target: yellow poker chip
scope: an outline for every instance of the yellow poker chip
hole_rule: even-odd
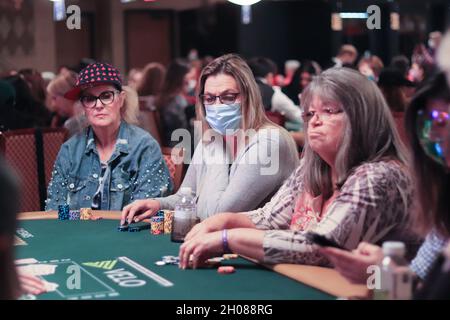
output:
[[[237,254],[224,254],[223,257],[225,260],[236,259],[240,256]]]

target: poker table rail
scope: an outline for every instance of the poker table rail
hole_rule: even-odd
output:
[[[263,264],[263,266],[292,279],[337,297],[348,298],[367,298],[369,295],[369,291],[366,286],[352,284],[335,270],[330,268],[326,268],[314,266],[291,264],[287,264],[267,265]],[[57,219],[58,215],[57,211],[39,211],[35,212],[24,212],[19,214],[19,220],[32,220]],[[119,220],[121,216],[121,211],[97,211],[93,211],[95,217],[99,217],[103,219]],[[254,260],[243,257],[256,263]]]

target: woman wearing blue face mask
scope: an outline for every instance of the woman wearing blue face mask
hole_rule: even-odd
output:
[[[278,190],[282,183],[298,165],[298,155],[294,142],[287,131],[269,121],[265,115],[260,92],[250,69],[243,59],[236,55],[231,54],[218,57],[204,68],[199,79],[196,113],[202,128],[202,138],[196,148],[189,168],[180,189],[188,186],[197,196],[197,215],[202,220],[217,213],[226,211],[237,212],[251,210],[262,206]],[[180,192],[168,197],[137,201],[125,207],[122,214],[122,222],[139,221],[152,215],[160,209],[172,209],[182,196]]]

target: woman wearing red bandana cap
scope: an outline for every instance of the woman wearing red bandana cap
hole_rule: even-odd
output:
[[[138,103],[136,94],[122,85],[120,72],[110,64],[102,63],[94,63],[89,65],[79,73],[75,87],[65,94],[65,98],[77,101],[85,114],[88,126],[81,133],[74,136],[61,146],[54,168],[51,182],[48,187],[48,198],[46,202],[46,210],[57,210],[59,204],[68,204],[70,209],[91,208],[99,210],[120,210],[126,205],[134,200],[155,197],[172,190],[172,184],[167,167],[163,159],[159,145],[150,134],[134,125],[137,121]]]

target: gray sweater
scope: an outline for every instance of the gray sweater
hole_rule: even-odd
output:
[[[223,139],[219,138],[210,143],[200,142],[196,148],[191,162],[181,187],[190,187],[197,197],[197,216],[202,220],[220,212],[239,212],[253,210],[265,204],[296,168],[299,162],[297,149],[290,135],[286,130],[273,127],[261,129],[254,135],[250,137],[247,145],[240,150],[233,161],[223,145]],[[173,210],[175,206],[182,198],[179,192],[171,196],[155,199],[160,202],[161,209]]]

